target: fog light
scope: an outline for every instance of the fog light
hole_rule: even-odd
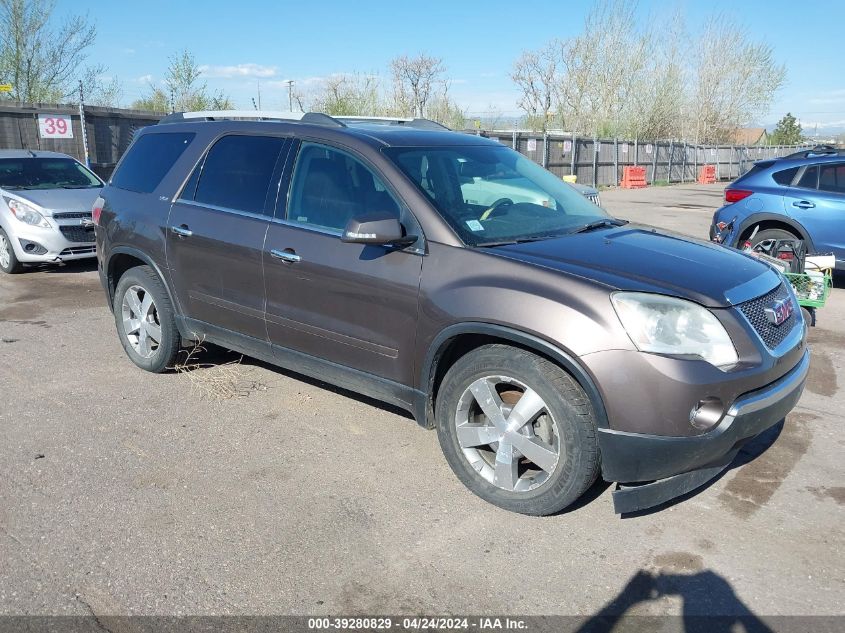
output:
[[[47,249],[42,245],[36,242],[19,238],[20,245],[26,253],[34,255],[41,255],[46,253]]]
[[[711,429],[719,423],[724,415],[724,406],[721,400],[716,397],[706,397],[699,401],[693,408],[690,413],[690,424],[695,428],[699,430],[704,431]]]

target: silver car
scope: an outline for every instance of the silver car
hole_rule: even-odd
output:
[[[92,217],[92,207],[104,183],[90,170],[70,156],[56,152],[25,150],[0,150],[0,270],[6,273],[22,272],[24,264],[67,261],[95,257],[95,238]]]

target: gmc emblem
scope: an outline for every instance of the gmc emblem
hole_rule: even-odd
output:
[[[793,314],[794,306],[791,298],[786,298],[777,301],[770,307],[765,308],[764,311],[769,322],[775,326],[779,326],[787,320]]]

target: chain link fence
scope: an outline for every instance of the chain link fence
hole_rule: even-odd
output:
[[[735,179],[749,170],[755,161],[784,156],[808,146],[781,146],[695,145],[683,142],[665,141],[656,142],[587,138],[564,134],[542,134],[514,131],[484,131],[484,135],[513,148],[546,168],[559,177],[575,174],[578,183],[596,186],[615,186],[620,183],[624,166],[645,166],[647,183],[656,184],[695,182],[703,165],[715,165],[717,180],[729,181]]]

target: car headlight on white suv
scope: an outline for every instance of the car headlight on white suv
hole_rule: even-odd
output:
[[[641,351],[661,354],[697,356],[722,369],[738,363],[738,355],[731,339],[724,327],[709,310],[693,302],[657,294],[629,292],[619,292],[610,296],[620,321],[635,345]]]
[[[52,227],[42,214],[30,205],[18,200],[4,197],[9,209],[15,218],[23,223],[44,228]]]

